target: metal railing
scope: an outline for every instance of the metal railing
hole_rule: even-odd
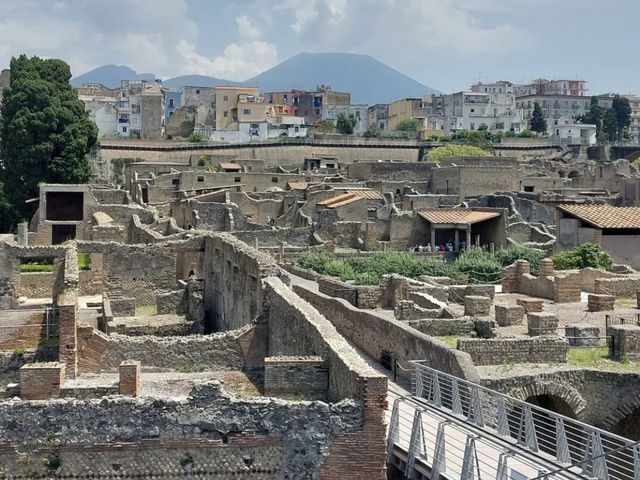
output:
[[[423,361],[412,361],[412,393],[423,402],[445,412],[473,427],[505,440],[509,444],[548,459],[547,473],[539,471],[536,475],[517,478],[568,478],[565,476],[549,476],[553,471],[576,474],[576,478],[593,478],[601,480],[640,480],[640,446],[636,442],[559,414],[444,373],[426,366]],[[472,454],[469,444],[480,441],[467,436],[463,460],[468,463]],[[509,478],[505,476],[493,476],[494,472],[502,472],[495,464],[490,477],[486,475],[482,478]],[[461,480],[479,477],[464,476],[466,470],[462,469]],[[480,462],[476,455],[474,462]]]

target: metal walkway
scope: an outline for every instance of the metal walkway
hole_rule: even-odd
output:
[[[540,480],[565,479],[640,480],[640,447],[638,443],[583,423],[429,368],[421,362],[412,362],[412,395],[397,398],[394,403],[389,425],[388,446],[388,462],[398,467],[409,479],[456,480]]]

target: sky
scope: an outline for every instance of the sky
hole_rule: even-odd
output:
[[[141,73],[151,72],[162,78],[188,74],[203,74],[231,80],[245,80],[300,52],[340,52],[368,54],[424,84],[447,93],[467,89],[473,82],[501,80],[523,83],[537,77],[588,80],[588,94],[611,92],[640,94],[640,63],[638,59],[640,0],[241,0],[0,0],[0,68],[8,68],[11,56],[22,54],[61,58],[69,63],[75,76],[104,64],[126,65]]]

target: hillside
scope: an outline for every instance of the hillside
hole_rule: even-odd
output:
[[[134,70],[126,66],[108,65],[104,65],[78,76],[73,77],[70,82],[73,87],[78,87],[86,83],[100,83],[110,88],[120,87],[121,80],[155,80],[156,76],[151,73],[143,73],[139,74]]]
[[[262,73],[246,81],[245,83],[259,86],[262,92],[289,90],[293,88],[312,90],[319,84],[330,85],[334,91],[352,92],[352,103],[387,103],[405,97],[420,97],[429,93],[438,93],[434,89],[422,84],[367,55],[362,55],[339,53],[301,53]]]

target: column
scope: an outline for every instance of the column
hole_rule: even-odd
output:
[[[480,235],[478,234],[476,234],[475,244],[477,248],[480,248],[481,244],[480,246]]]
[[[454,251],[458,252],[459,250],[459,242],[460,244],[459,237],[459,231],[460,230],[456,229],[454,231]]]
[[[471,230],[469,227],[466,231],[466,248],[470,249],[472,244],[471,241]]]
[[[435,229],[432,223],[431,225],[430,235],[430,239],[432,250],[433,253],[435,250]]]

